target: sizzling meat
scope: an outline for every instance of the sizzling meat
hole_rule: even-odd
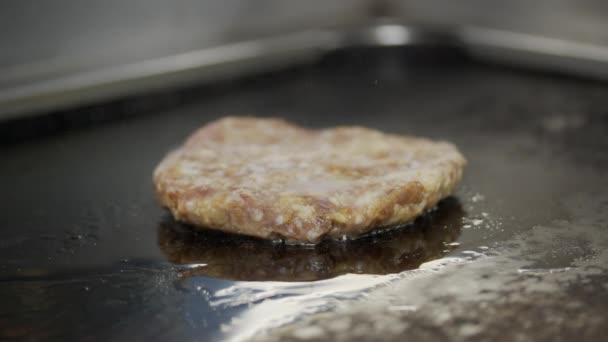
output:
[[[171,153],[159,164],[154,173],[154,179],[160,203],[169,209],[177,220],[204,227],[265,238],[282,238],[292,242],[315,243],[325,236],[335,237],[356,236],[374,229],[406,223],[436,205],[438,201],[451,193],[461,178],[465,160],[453,144],[420,138],[392,135],[361,127],[342,127],[320,130],[311,130],[296,126],[279,119],[237,118],[223,118],[204,126],[193,134],[182,147]]]

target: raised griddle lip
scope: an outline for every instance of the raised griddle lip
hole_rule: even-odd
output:
[[[53,111],[81,106],[164,89],[227,79],[274,70],[294,65],[310,63],[329,52],[354,47],[418,46],[423,45],[457,47],[478,58],[603,80],[608,80],[608,47],[560,39],[474,26],[440,27],[413,25],[389,17],[354,26],[308,30],[250,40],[240,41],[163,57],[96,69],[87,69],[72,73],[60,74],[51,78],[39,78],[23,82],[18,79],[0,87],[0,121],[44,114]]]

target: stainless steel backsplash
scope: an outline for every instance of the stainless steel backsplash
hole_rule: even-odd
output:
[[[389,0],[390,8],[395,14],[408,20],[425,24],[449,26],[472,25],[572,40],[583,42],[608,45],[608,1],[598,0],[511,0],[507,1],[493,0],[462,0],[458,1],[440,0]]]
[[[345,24],[363,18],[368,1],[361,0],[345,2],[338,0],[263,0],[259,1],[227,0],[218,1],[198,0],[103,0],[63,0],[49,1],[27,0],[10,0],[0,3],[0,72],[0,87],[11,79],[22,79],[29,75],[54,73],[72,69],[109,65],[169,55],[278,32],[293,31],[309,27]]]

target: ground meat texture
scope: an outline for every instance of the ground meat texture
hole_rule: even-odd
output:
[[[212,122],[199,129],[179,148],[166,156],[154,171],[154,181],[160,204],[169,209],[177,220],[197,226],[270,239],[280,238],[290,242],[317,243],[324,237],[354,237],[378,228],[388,227],[409,222],[452,192],[462,176],[465,160],[453,144],[414,137],[393,135],[361,127],[341,127],[318,130],[306,129],[278,119],[228,117]]]

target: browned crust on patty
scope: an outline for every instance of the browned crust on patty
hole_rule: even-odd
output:
[[[392,135],[361,127],[342,127],[320,130],[310,130],[296,126],[279,119],[267,119],[230,117],[215,121],[199,129],[178,149],[170,153],[157,167],[154,173],[154,180],[160,204],[168,208],[176,219],[193,225],[264,238],[282,238],[293,242],[316,243],[323,237],[355,236],[374,229],[408,222],[451,193],[461,178],[465,160],[452,144],[420,138]]]

